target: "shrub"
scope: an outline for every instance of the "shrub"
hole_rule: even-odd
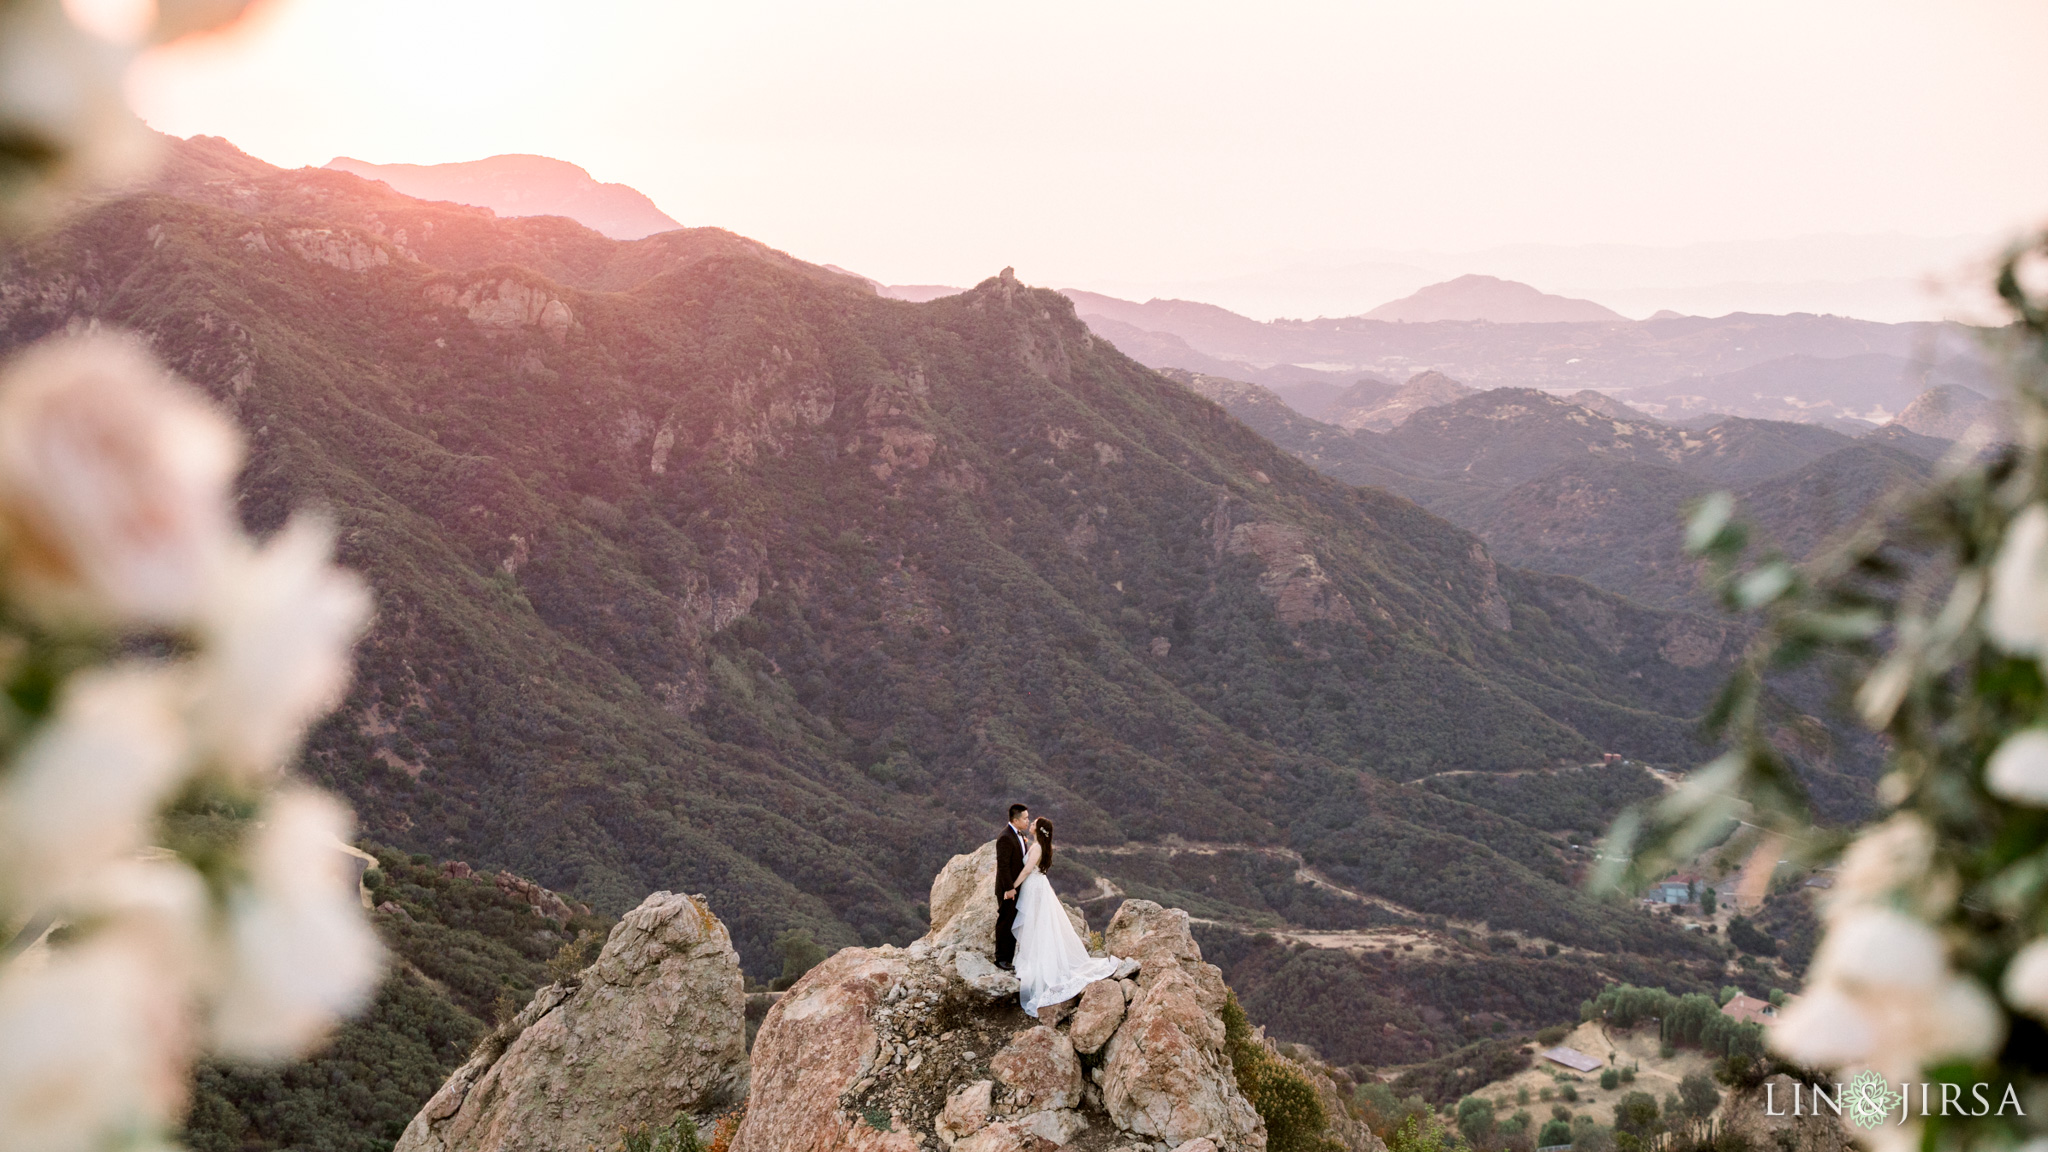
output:
[[[1456,1120],[1458,1131],[1470,1145],[1477,1147],[1485,1143],[1493,1134],[1496,1126],[1494,1103],[1484,1098],[1469,1096],[1459,1102],[1457,1107]]]
[[[1572,1140],[1571,1124],[1565,1120],[1553,1118],[1544,1124],[1537,1138],[1538,1148],[1571,1144]]]
[[[1720,1094],[1710,1077],[1704,1073],[1695,1072],[1686,1076],[1681,1080],[1678,1091],[1681,1109],[1687,1115],[1695,1119],[1704,1119],[1713,1112],[1720,1102]]]
[[[621,1145],[623,1152],[705,1152],[695,1122],[689,1116],[678,1116],[669,1126],[653,1130],[644,1125],[621,1131]]]
[[[1255,1040],[1248,1020],[1233,994],[1227,998],[1223,1011],[1226,1046],[1240,1090],[1266,1123],[1268,1152],[1329,1152],[1342,1147],[1324,1136],[1328,1121],[1327,1112],[1312,1083],[1296,1067],[1268,1052]]]
[[[1567,1083],[1560,1086],[1558,1093],[1559,1098],[1567,1102],[1577,1102],[1579,1093],[1574,1085]]]
[[[1620,1080],[1620,1072],[1614,1068],[1610,1067],[1602,1071],[1599,1082],[1602,1089],[1607,1090],[1613,1090],[1619,1086]]]
[[[1435,1113],[1426,1112],[1407,1118],[1386,1141],[1388,1152],[1450,1152],[1455,1143]]]

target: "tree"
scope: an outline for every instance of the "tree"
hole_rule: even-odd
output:
[[[1626,1133],[1640,1140],[1647,1140],[1662,1131],[1659,1106],[1654,1096],[1642,1091],[1632,1091],[1625,1094],[1615,1106],[1615,1128],[1617,1133]]]
[[[1574,1118],[1571,1125],[1573,1152],[1612,1152],[1615,1146],[1612,1130],[1600,1125],[1588,1116],[1581,1115]]]
[[[1719,1004],[1724,1006],[1737,996],[1742,994],[1741,989],[1736,986],[1730,985],[1721,987],[1718,997]]]
[[[1602,1071],[1599,1082],[1602,1089],[1607,1090],[1614,1090],[1620,1084],[1620,1076],[1617,1069],[1610,1067]]]
[[[1720,1102],[1720,1093],[1709,1076],[1704,1073],[1696,1072],[1686,1076],[1681,1080],[1677,1094],[1682,1112],[1692,1119],[1704,1119],[1711,1114]]]
[[[1545,1123],[1541,1129],[1537,1141],[1538,1148],[1553,1147],[1572,1144],[1571,1124],[1567,1121],[1553,1118]]]
[[[1743,952],[1759,956],[1776,956],[1778,949],[1776,940],[1758,928],[1746,917],[1738,915],[1731,919],[1728,925],[1728,937],[1731,943]]]
[[[1456,1124],[1459,1132],[1469,1144],[1476,1148],[1484,1145],[1493,1135],[1496,1125],[1494,1104],[1489,1100],[1475,1096],[1468,1096],[1459,1102],[1456,1113]]]
[[[1448,1152],[1453,1143],[1441,1121],[1433,1112],[1425,1112],[1407,1118],[1386,1140],[1388,1152]]]
[[[770,984],[773,990],[786,990],[805,974],[826,958],[828,954],[815,940],[807,929],[797,928],[788,930],[779,935],[774,942],[775,949],[783,958],[783,967],[780,976]]]
[[[1781,988],[1771,988],[1768,994],[1769,1002],[1774,1008],[1782,1008],[1786,1004],[1788,997],[1787,993]]]
[[[1703,913],[1710,916],[1717,911],[1717,894],[1713,888],[1707,887],[1700,894],[1700,905]]]

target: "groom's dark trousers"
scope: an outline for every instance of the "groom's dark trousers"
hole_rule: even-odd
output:
[[[1022,870],[1024,852],[1019,836],[1006,824],[996,840],[996,862],[994,894],[999,902],[995,930],[995,964],[1008,968],[1014,961],[1016,942],[1013,929],[1016,915],[1016,899],[1004,897],[1017,883]]]

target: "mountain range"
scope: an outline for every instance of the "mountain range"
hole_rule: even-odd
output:
[[[371,163],[347,157],[335,157],[325,167],[382,182],[408,197],[486,207],[503,217],[563,216],[614,239],[631,240],[682,227],[644,194],[624,184],[598,182],[579,166],[542,156],[509,153],[475,161],[424,165]]]
[[[1622,804],[1662,788],[1636,761],[1682,768],[1702,756],[1695,720],[1742,647],[1741,627],[1697,612],[1643,606],[1577,578],[1504,564],[1482,539],[1400,494],[1327,476],[1214,401],[1135,362],[1083,321],[1070,297],[1001,275],[922,305],[884,298],[863,281],[714,228],[685,228],[620,242],[559,216],[506,218],[330,169],[275,170],[213,139],[179,141],[154,185],[91,207],[0,259],[0,340],[7,348],[82,324],[131,328],[238,418],[254,445],[241,493],[249,526],[267,532],[297,506],[325,506],[343,527],[343,557],[377,589],[377,614],[348,703],[315,733],[304,770],[352,799],[368,833],[398,849],[515,871],[615,916],[656,888],[707,894],[757,980],[778,971],[777,936],[800,928],[828,946],[908,941],[925,931],[925,883],[950,855],[986,840],[1012,799],[1055,819],[1069,851],[1056,880],[1079,897],[1151,890],[1194,909],[1253,1012],[1348,1063],[1420,1060],[1507,1026],[1548,1024],[1611,979],[1708,989],[1724,964],[1718,946],[1579,891],[1582,851]],[[1452,420],[1476,471],[1407,472],[1420,410],[1386,436],[1385,467],[1434,500],[1521,481],[1537,464]],[[1413,955],[1366,957],[1358,941],[1392,929],[1432,945]],[[1741,450],[1700,447],[1698,459],[1739,472]],[[1653,454],[1674,442],[1648,427],[1625,438]]]
[[[1851,432],[1883,425],[1929,387],[1956,386],[1981,393],[1991,392],[1980,333],[1956,324],[1882,324],[1833,316],[1732,314],[1716,318],[1663,315],[1644,321],[1583,319],[1524,324],[1481,318],[1403,322],[1367,315],[1341,319],[1256,321],[1211,305],[1164,299],[1140,303],[1069,290],[1084,321],[1127,354],[1154,368],[1176,368],[1266,385],[1307,416],[1327,420],[1330,400],[1363,376],[1388,383],[1433,370],[1477,388],[1528,387],[1557,392],[1599,391],[1661,420],[1728,415],[1820,424]],[[1432,293],[1481,278],[1468,277],[1424,290],[1399,303],[1404,310]],[[1524,285],[1511,285],[1515,296],[1542,295]],[[1495,316],[1517,314],[1504,305]]]

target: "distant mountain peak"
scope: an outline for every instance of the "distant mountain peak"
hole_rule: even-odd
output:
[[[501,217],[554,215],[568,217],[610,238],[628,240],[682,228],[681,224],[661,211],[648,196],[624,184],[599,182],[580,166],[553,158],[527,154],[505,154],[474,161],[437,164],[376,164],[347,157],[335,157],[325,167],[385,183],[402,194],[424,200],[448,201],[488,208]]]
[[[1544,293],[1529,285],[1485,275],[1471,274],[1422,288],[1407,297],[1380,306],[1364,314],[1366,319],[1411,322],[1463,321],[1488,321],[1496,323],[1627,322],[1625,317],[1597,303]]]

